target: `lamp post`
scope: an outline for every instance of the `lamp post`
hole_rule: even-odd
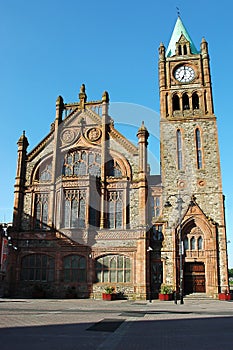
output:
[[[182,237],[182,230],[181,226],[182,216],[181,218],[182,210],[182,205],[184,202],[181,197],[179,193],[178,195],[170,195],[164,206],[165,207],[167,208],[172,206],[169,200],[170,197],[174,197],[178,200],[176,202],[177,206],[176,209],[178,210],[179,224],[179,273],[180,281],[179,288],[180,300],[180,304],[184,304],[183,295],[183,255],[184,251]]]
[[[147,252],[149,256],[149,279],[150,283],[149,296],[149,301],[150,303],[152,302],[152,298],[151,283],[151,253],[153,250],[154,249],[150,247],[152,246],[148,246],[147,251]]]

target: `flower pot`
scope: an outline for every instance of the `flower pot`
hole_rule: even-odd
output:
[[[116,298],[116,294],[112,293],[113,294],[102,293],[102,299],[105,300],[109,301],[117,299]]]
[[[168,301],[172,300],[172,294],[159,294],[159,300],[164,301]]]
[[[229,293],[219,293],[219,300],[225,300],[226,301],[231,300],[231,294]]]

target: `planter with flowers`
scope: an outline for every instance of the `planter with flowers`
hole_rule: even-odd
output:
[[[159,296],[159,300],[163,301],[167,301],[172,300],[173,296],[173,291],[174,293],[173,287],[171,285],[163,284],[162,283],[160,290]]]
[[[104,293],[102,293],[102,299],[105,300],[109,301],[117,299],[116,298],[116,294],[114,292],[114,287],[109,286],[108,285],[105,289]]]
[[[223,300],[227,301],[232,300],[232,296],[230,292],[227,290],[224,291],[226,292],[219,293],[219,300]]]

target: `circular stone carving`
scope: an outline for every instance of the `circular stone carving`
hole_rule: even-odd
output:
[[[204,187],[205,185],[205,180],[200,180],[199,179],[198,184],[200,187]]]
[[[185,181],[182,180],[178,182],[178,188],[181,188],[182,189],[186,187]]]
[[[61,136],[61,140],[65,143],[70,143],[74,140],[75,136],[75,134],[73,130],[67,129],[65,130],[64,130]]]
[[[94,142],[98,140],[99,138],[100,140],[101,134],[101,130],[98,128],[92,128],[88,130],[87,135],[88,139],[92,142]]]

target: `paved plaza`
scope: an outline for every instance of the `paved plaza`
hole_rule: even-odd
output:
[[[0,350],[7,350],[41,350],[110,349],[127,349],[132,350],[143,349],[178,350],[187,349],[212,350],[233,349],[233,302],[206,300],[185,300],[184,306],[171,301],[163,302],[157,300],[152,302],[144,301],[129,301],[125,300],[113,301],[68,299],[64,300],[44,299],[0,299]]]

